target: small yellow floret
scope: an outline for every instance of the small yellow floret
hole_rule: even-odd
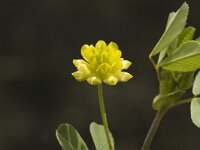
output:
[[[96,43],[95,47],[92,45],[83,45],[81,49],[81,54],[84,59],[75,59],[74,58],[73,63],[76,67],[78,71],[72,73],[76,80],[81,81],[86,81],[90,84],[93,85],[97,85],[102,83],[103,82],[110,85],[116,85],[118,81],[123,82],[125,82],[132,78],[132,75],[126,72],[124,72],[121,70],[128,69],[131,64],[131,62],[122,58],[121,59],[122,54],[120,50],[118,48],[117,44],[113,42],[111,42],[107,45],[104,41],[101,40]]]

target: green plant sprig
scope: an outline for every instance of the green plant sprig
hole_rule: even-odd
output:
[[[200,45],[199,38],[193,39],[195,31],[195,28],[191,26],[185,27],[189,11],[189,7],[187,3],[184,3],[178,10],[178,11],[170,13],[168,19],[165,31],[156,45],[150,54],[149,57],[157,73],[160,88],[159,93],[153,100],[153,109],[157,111],[157,113],[149,131],[145,140],[142,147],[142,150],[149,150],[152,141],[154,137],[160,123],[167,111],[174,107],[184,104],[191,103],[191,117],[194,124],[198,127],[200,127],[200,98],[198,97],[200,94],[200,71],[197,75],[194,82],[194,76],[200,67]],[[192,88],[194,97],[183,100],[180,99],[188,89]],[[159,55],[157,62],[152,58],[156,55]]]

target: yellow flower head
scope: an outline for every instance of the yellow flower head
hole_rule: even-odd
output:
[[[85,60],[81,59],[75,59],[74,58],[73,63],[76,67],[78,71],[72,73],[76,80],[81,81],[85,81],[86,79],[89,84],[94,85],[100,84],[103,82],[110,85],[116,85],[117,81],[124,82],[125,82],[132,78],[132,75],[126,72],[124,72],[121,70],[128,69],[131,64],[131,62],[122,58],[121,57],[122,53],[121,52],[118,48],[117,44],[113,42],[111,42],[107,45],[104,41],[101,40],[96,43],[95,47],[92,45],[83,45],[81,49],[81,54]]]

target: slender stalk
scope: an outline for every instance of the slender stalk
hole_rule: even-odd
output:
[[[105,110],[105,106],[103,98],[103,95],[102,84],[99,84],[98,87],[98,93],[100,108],[102,120],[106,135],[109,146],[109,149],[112,150],[113,150],[112,144],[111,143],[111,139],[109,133],[109,129],[107,119]]]
[[[162,119],[168,110],[174,107],[179,106],[185,104],[191,103],[191,102],[193,98],[188,98],[190,99],[186,99],[178,101],[170,106],[166,109],[162,109],[158,111],[149,130],[145,140],[141,149],[142,150],[149,150],[154,137],[157,131],[159,125]]]
[[[157,74],[158,79],[160,82],[160,78],[159,67],[155,62],[153,58],[152,58],[150,54],[149,58],[154,67],[155,70]]]
[[[166,111],[164,110],[159,110],[156,115],[150,128],[147,135],[142,147],[141,150],[149,150],[150,147],[153,139],[160,123]]]
[[[189,98],[187,99],[186,99],[178,101],[171,106],[170,108],[174,107],[185,104],[190,103],[191,103],[191,102],[193,98]]]

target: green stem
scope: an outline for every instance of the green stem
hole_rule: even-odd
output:
[[[171,106],[169,107],[171,108],[181,105],[189,103],[191,103],[191,102],[193,98],[189,98],[187,99],[186,99],[178,101]]]
[[[159,125],[162,119],[168,110],[174,107],[179,106],[185,104],[191,103],[191,102],[193,98],[188,98],[190,99],[186,99],[178,101],[170,106],[169,105],[167,109],[163,109],[165,108],[159,110],[156,115],[150,128],[147,135],[142,147],[141,150],[149,150],[154,137],[157,131]]]
[[[102,120],[106,135],[110,150],[113,150],[112,144],[111,143],[111,139],[109,133],[109,129],[107,119],[105,110],[105,106],[103,98],[103,95],[102,84],[99,84],[98,87],[98,93],[100,108]]]
[[[159,67],[158,66],[155,62],[151,56],[150,54],[149,58],[152,63],[157,74],[158,79],[160,82],[160,78]]]
[[[156,115],[150,128],[147,135],[142,147],[141,150],[149,150],[150,147],[156,132],[161,121],[163,117],[166,112],[165,110],[159,110]]]

